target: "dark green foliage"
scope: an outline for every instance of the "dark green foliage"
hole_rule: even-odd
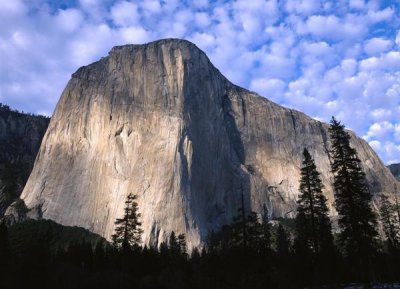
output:
[[[271,226],[269,223],[270,218],[269,215],[268,209],[266,205],[267,204],[263,204],[263,211],[261,223],[261,245],[265,251],[266,249],[267,251],[271,249]]]
[[[296,223],[296,243],[298,251],[304,251],[308,252],[314,257],[321,254],[321,252],[326,252],[333,249],[333,237],[331,231],[331,225],[328,213],[328,209],[326,204],[327,200],[322,191],[323,185],[313,159],[307,149],[304,149],[303,156],[304,157],[301,170],[300,191],[297,210]]]
[[[186,238],[184,234],[180,234],[178,237],[178,243],[180,255],[181,254],[185,256],[187,255],[187,249]]]
[[[178,238],[176,236],[174,231],[172,231],[169,238],[169,242],[168,245],[169,249],[173,254],[178,255],[179,255],[180,251],[180,247],[178,242]]]
[[[397,208],[396,204],[392,204],[389,199],[386,195],[382,194],[380,197],[380,218],[385,236],[387,240],[390,251],[395,251],[399,249],[400,241],[400,229],[399,225],[400,225],[397,213]]]
[[[247,249],[230,243],[227,247],[215,246],[213,250],[209,247],[192,251],[189,258],[183,251],[184,235],[173,236],[172,247],[168,245],[169,241],[159,250],[145,247],[125,252],[107,244],[98,237],[80,228],[64,227],[48,221],[31,221],[10,227],[8,233],[0,227],[0,244],[10,244],[8,264],[0,273],[2,277],[0,287],[8,289],[31,288],[55,288],[59,289],[84,288],[116,288],[149,289],[153,288],[174,289],[196,288],[200,289],[217,288],[223,289],[300,288],[344,288],[335,283],[349,283],[355,280],[355,276],[349,273],[349,268],[345,259],[324,259],[326,265],[336,280],[331,280],[326,274],[324,279],[306,280],[302,274],[305,260],[298,257],[291,248],[293,220],[280,219],[281,221],[272,220],[270,228],[272,249],[264,252],[249,245]],[[400,260],[392,254],[383,254],[378,256],[374,264],[377,280],[392,282],[398,280],[400,273],[398,264]],[[217,231],[214,236],[226,236]],[[1,241],[8,235],[8,242]],[[215,244],[220,243],[215,237]],[[249,240],[254,237],[249,235]]]
[[[10,259],[10,253],[9,238],[8,229],[5,223],[6,222],[0,221],[0,280],[2,280],[7,277],[7,272],[6,268],[8,268]]]
[[[285,229],[281,223],[279,223],[277,231],[277,238],[276,245],[278,258],[280,258],[284,259],[288,258],[290,251],[290,240],[288,235]]]
[[[136,201],[137,195],[129,194],[125,203],[124,214],[123,218],[120,218],[115,221],[115,232],[112,236],[113,243],[115,247],[121,248],[124,250],[129,250],[132,248],[138,247],[141,241],[141,233],[142,235],[141,223],[139,219],[140,215],[138,212],[138,206]]]
[[[345,254],[354,269],[359,272],[359,278],[366,280],[372,277],[373,273],[371,271],[373,259],[377,251],[377,240],[378,234],[376,228],[377,226],[376,217],[371,207],[371,195],[366,184],[365,175],[361,168],[361,163],[355,150],[350,145],[350,135],[342,124],[333,117],[329,129],[332,148],[331,151],[331,168],[334,175],[335,204],[339,215],[339,224],[341,231],[339,237],[344,249]]]
[[[303,150],[303,158],[299,191],[300,191],[297,210],[296,223],[296,228],[295,249],[297,258],[300,262],[299,269],[302,273],[304,284],[310,283],[321,278],[321,273],[327,261],[329,262],[334,256],[332,230],[330,220],[328,214],[327,201],[322,191],[323,185],[313,159],[307,149]]]

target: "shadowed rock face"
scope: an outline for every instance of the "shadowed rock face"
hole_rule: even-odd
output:
[[[38,151],[49,122],[48,118],[41,116],[29,115],[12,110],[8,107],[0,104],[0,219],[10,204],[19,197],[32,169],[36,155]]]
[[[400,164],[392,164],[388,166],[389,169],[398,181],[400,181]]]
[[[32,217],[51,219],[64,225],[74,225],[86,228],[107,238],[113,233],[115,220],[123,214],[124,200],[130,192],[137,194],[144,232],[143,243],[157,245],[173,231],[186,234],[189,247],[202,245],[210,231],[230,222],[240,206],[242,193],[246,210],[260,212],[265,203],[273,216],[294,216],[302,152],[304,146],[310,150],[323,177],[329,202],[333,200],[330,182],[327,126],[297,111],[285,108],[229,82],[210,62],[206,55],[194,45],[187,41],[168,39],[141,45],[129,45],[113,48],[108,56],[88,66],[83,67],[73,74],[61,97],[39,152],[35,166],[22,195]],[[367,143],[353,134],[353,145],[359,153],[373,194],[397,190],[395,179]]]

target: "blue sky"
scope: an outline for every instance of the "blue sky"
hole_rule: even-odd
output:
[[[79,67],[90,63],[106,55],[112,46],[130,43],[140,44],[161,38],[171,37],[188,39],[206,52],[216,67],[233,82],[258,93],[280,104],[303,111],[316,119],[328,121],[333,114],[369,142],[387,164],[400,161],[400,1],[329,0],[264,0],[216,1],[200,0],[187,1],[167,0],[119,1],[103,0],[46,1],[41,0],[0,0],[0,102],[23,111],[51,115],[61,93],[72,73]]]

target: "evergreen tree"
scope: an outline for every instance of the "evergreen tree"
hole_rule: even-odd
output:
[[[187,246],[185,234],[182,234],[178,235],[178,244],[180,253],[185,256],[187,255]]]
[[[380,197],[380,219],[382,223],[383,229],[389,245],[389,249],[394,250],[398,249],[400,243],[399,226],[397,218],[396,206],[390,202],[388,197],[384,193]]]
[[[263,205],[263,210],[261,223],[262,239],[262,244],[263,250],[269,251],[271,248],[271,226],[269,223],[269,214],[268,209],[265,203]]]
[[[141,236],[142,232],[140,219],[140,215],[138,212],[138,206],[136,200],[137,196],[130,193],[125,202],[124,217],[115,221],[116,229],[115,227],[115,232],[112,236],[114,246],[122,248],[124,250],[128,250],[135,246],[139,245],[141,241]]]
[[[169,249],[172,254],[176,256],[180,254],[180,245],[179,240],[174,231],[172,231],[170,235],[168,245],[169,245]]]
[[[350,135],[342,124],[333,117],[331,123],[329,130],[332,149],[331,150],[331,168],[334,176],[335,204],[339,215],[340,239],[344,247],[346,256],[348,257],[352,267],[364,273],[366,278],[370,277],[370,273],[372,258],[376,252],[378,234],[376,228],[376,217],[370,205],[371,201],[371,195],[368,189],[365,179],[365,175],[361,169],[360,162],[355,149],[350,146]]]
[[[233,240],[234,244],[238,246],[242,246],[246,248],[248,244],[248,230],[249,230],[247,222],[251,221],[253,212],[248,216],[246,216],[244,200],[244,196],[243,187],[241,187],[241,206],[238,210],[238,214],[233,218]]]
[[[277,253],[279,259],[282,260],[286,259],[289,256],[290,242],[288,234],[281,223],[279,223],[277,231],[276,239]]]
[[[6,225],[4,220],[0,222],[0,280],[6,280],[8,279],[8,275],[9,267],[8,269],[10,258],[10,249],[9,242],[8,229]]]
[[[323,185],[313,159],[307,149],[304,149],[303,154],[304,159],[302,164],[300,186],[299,190],[300,192],[298,202],[296,221],[296,245],[298,250],[307,251],[314,255],[318,255],[323,251],[329,251],[333,246],[333,239],[330,220],[328,214],[328,210],[326,197],[322,194]]]

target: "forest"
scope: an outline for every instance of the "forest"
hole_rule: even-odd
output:
[[[400,287],[400,209],[397,194],[376,196],[380,208],[375,209],[372,205],[373,197],[370,193],[356,152],[350,145],[350,136],[343,125],[333,117],[329,129],[331,146],[330,154],[335,194],[335,208],[338,214],[334,223],[329,216],[327,202],[319,173],[311,153],[304,148],[300,183],[297,213],[294,219],[272,218],[265,204],[262,215],[245,211],[243,202],[232,223],[210,233],[203,248],[187,248],[185,235],[172,232],[165,242],[154,248],[141,245],[142,232],[139,209],[136,200],[137,196],[132,194],[127,197],[123,217],[115,221],[115,231],[111,243],[87,231],[77,228],[65,228],[50,221],[30,221],[9,226],[3,221],[0,226],[0,277],[2,288],[194,288],[345,288],[351,286],[362,286],[366,288],[382,288],[382,283]]]

